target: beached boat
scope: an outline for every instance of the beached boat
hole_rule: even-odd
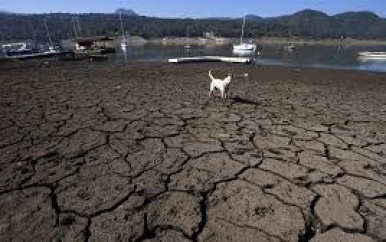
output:
[[[385,59],[386,61],[386,52],[360,52],[358,53],[361,58],[376,59],[381,59],[381,60]]]
[[[245,14],[243,18],[242,31],[240,39],[240,44],[236,45],[233,45],[233,51],[255,51],[256,49],[256,44],[249,42],[251,43],[244,43],[243,40],[244,31],[245,23]]]

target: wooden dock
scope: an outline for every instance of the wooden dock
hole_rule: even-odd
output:
[[[233,57],[213,56],[198,56],[196,57],[178,58],[168,59],[168,62],[171,63],[188,63],[207,62],[219,62],[238,63],[252,63],[254,62],[254,58],[247,58]]]

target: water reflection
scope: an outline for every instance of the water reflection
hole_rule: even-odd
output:
[[[260,45],[256,52],[232,52],[232,45],[215,45],[209,46],[191,45],[188,50],[183,46],[148,45],[141,46],[129,46],[123,56],[121,51],[115,59],[117,61],[146,61],[165,62],[170,58],[200,56],[210,55],[219,56],[235,56],[256,58],[256,63],[266,65],[302,66],[311,67],[368,70],[386,72],[386,62],[382,62],[369,60],[364,61],[358,58],[358,52],[365,51],[386,51],[386,46],[338,46],[316,45],[298,45],[294,48],[289,48],[284,45]]]

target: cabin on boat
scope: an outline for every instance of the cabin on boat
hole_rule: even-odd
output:
[[[35,43],[29,42],[22,42],[18,43],[13,43],[5,44],[1,46],[2,51],[5,56],[11,56],[25,54],[29,54],[36,53],[40,51],[40,47]]]
[[[113,52],[114,48],[114,44],[113,43],[114,39],[110,37],[104,36],[98,36],[96,37],[92,37],[78,38],[71,41],[73,42],[75,47],[75,51],[99,51],[97,50],[108,52]]]

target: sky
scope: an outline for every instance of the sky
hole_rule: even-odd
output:
[[[0,0],[0,11],[6,11],[20,13],[45,13],[60,12],[83,13],[109,13],[113,12],[118,8],[124,8],[131,9],[141,15],[148,16],[179,18],[191,17],[194,18],[219,17],[239,17],[245,14],[254,14],[263,17],[271,17],[293,13],[305,9],[312,9],[322,11],[330,15],[348,11],[370,11],[374,12],[380,16],[386,17],[386,0],[281,0]]]

